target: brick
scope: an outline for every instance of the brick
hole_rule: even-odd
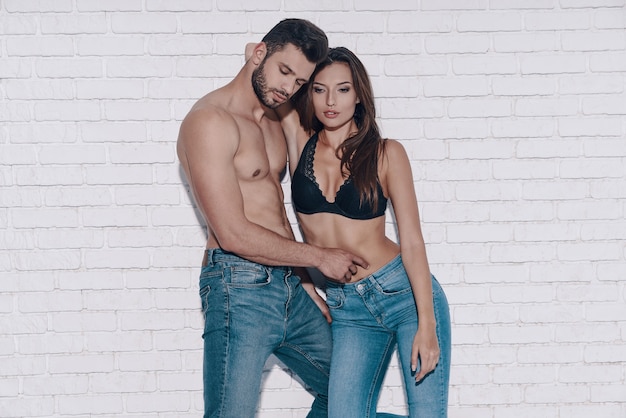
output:
[[[542,98],[540,99],[518,99],[515,104],[514,114],[518,116],[544,116],[548,115],[555,116],[575,116],[579,111],[579,101],[576,99],[552,99]]]
[[[12,13],[15,12],[25,13],[32,12],[38,12],[42,13],[49,12],[72,12],[72,0],[60,0],[52,3],[38,0],[7,0],[3,3],[6,10]]]
[[[85,15],[57,15],[43,16],[40,22],[41,29],[41,33],[45,35],[50,34],[61,34],[65,35],[84,34],[102,34],[107,32],[107,19],[105,13],[92,13]]]
[[[248,31],[246,19],[244,13],[233,12],[226,15],[219,13],[195,12],[193,13],[185,13],[180,16],[180,26],[183,34],[242,34]],[[272,26],[263,29],[263,32],[267,32]]]
[[[535,385],[540,384],[555,383],[557,379],[557,371],[555,367],[517,365],[515,366],[498,366],[494,368],[493,375],[493,382],[497,384],[507,385],[508,384],[524,384],[531,383]]]
[[[488,0],[473,0],[469,1],[459,0],[443,0],[439,1],[435,0],[423,0],[420,7],[424,10],[480,10],[488,8]]]
[[[540,138],[551,137],[555,132],[554,122],[552,119],[540,118],[530,118],[516,119],[494,119],[491,123],[491,132],[494,137],[499,138]]]
[[[45,293],[29,292],[18,297],[18,308],[21,313],[63,312],[80,311],[83,307],[82,296],[81,292],[67,291],[65,292],[54,292],[53,294]]]
[[[446,230],[447,242],[453,243],[456,242],[506,242],[512,239],[513,230],[510,226],[502,225],[451,225]]]
[[[492,326],[489,330],[489,341],[493,344],[522,344],[545,343],[549,343],[552,338],[552,327],[545,325],[541,325],[535,326],[527,324],[523,326]]]
[[[201,0],[185,0],[174,3],[167,0],[148,0],[146,4],[146,9],[150,11],[170,11],[174,12],[189,11],[207,11],[212,10],[212,5],[208,3]]]
[[[489,283],[512,282],[523,282],[527,281],[529,275],[528,268],[522,265],[512,265],[492,264],[490,265],[470,265],[465,267],[465,281],[469,283]],[[523,293],[517,293],[517,297],[523,295]]]
[[[41,78],[97,78],[102,77],[102,60],[91,58],[58,58],[52,57],[50,58],[37,59],[34,66],[35,74]]]
[[[557,51],[559,46],[558,39],[556,33],[530,32],[525,33],[497,33],[493,35],[494,50],[499,53],[516,52],[526,52],[528,53],[546,51]],[[498,5],[503,2],[497,1]]]
[[[111,0],[103,3],[98,0],[76,0],[77,9],[82,12],[96,12],[101,11],[101,12],[124,11],[142,11],[142,0]]]
[[[553,12],[539,11],[537,12],[529,12],[524,17],[524,24],[526,29],[530,31],[555,30],[580,30],[589,28],[590,24],[590,20],[587,13],[575,11],[563,11]]]
[[[117,322],[116,313],[112,311],[104,312],[92,312],[87,311],[83,312],[74,312],[70,313],[66,312],[54,313],[50,314],[50,330],[61,333],[70,332],[78,332],[83,333],[97,331],[104,331],[109,332],[117,330]]]
[[[457,19],[456,26],[459,32],[497,32],[520,31],[522,27],[522,15],[516,12],[493,12],[486,14],[483,12],[471,12],[460,14]]]
[[[583,348],[575,345],[526,345],[519,348],[517,355],[518,362],[522,364],[531,364],[556,365],[574,363],[580,363],[583,359]]]
[[[458,117],[499,117],[510,116],[512,112],[512,103],[510,100],[502,99],[485,99],[479,98],[475,99],[452,99],[448,106],[448,115],[453,118]]]
[[[37,121],[97,121],[101,119],[101,108],[99,103],[83,100],[78,100],[74,101],[61,102],[45,101],[36,103],[34,107],[34,116]]]
[[[564,387],[553,385],[538,385],[527,388],[525,392],[525,398],[528,403],[562,403],[567,402],[572,399],[576,399],[577,402],[583,402],[589,398],[589,389],[584,386],[576,386],[572,385]]]
[[[625,71],[626,67],[626,53],[607,53],[590,55],[589,64],[590,69],[594,72],[616,72]]]
[[[56,400],[59,411],[64,414],[73,415],[85,414],[90,415],[95,412],[116,415],[122,414],[123,410],[123,400],[121,396],[117,395],[84,395],[78,396],[68,395],[66,396],[58,396]]]
[[[147,352],[155,348],[152,339],[152,333],[149,331],[126,331],[122,333],[118,332],[113,333],[109,332],[105,333],[101,332],[90,332],[84,339],[84,348],[91,352],[114,352],[118,353],[127,352],[136,352],[138,351]],[[106,381],[110,383],[117,382],[120,375],[114,372],[103,375],[96,375],[95,379],[99,382]],[[131,380],[128,384],[120,387],[129,387],[138,380],[133,378],[134,373],[128,373]],[[111,387],[106,390],[102,388],[97,389],[96,392],[113,392],[117,390]],[[91,382],[90,387],[98,384]],[[138,387],[134,389],[138,391],[142,388]],[[179,349],[183,349],[182,345]],[[149,381],[152,379],[145,379]]]
[[[104,35],[99,37],[85,36],[78,36],[76,40],[76,53],[80,56],[136,56],[143,55],[144,51],[144,39],[140,36],[135,36],[129,35],[121,37],[115,36]]]
[[[424,136],[428,139],[447,139],[456,138],[477,139],[481,139],[488,136],[488,122],[484,119],[477,118],[475,119],[460,119],[444,121],[433,121],[424,123]]]
[[[384,62],[384,74],[390,76],[415,76],[438,75],[446,75],[449,66],[445,59],[439,57],[435,57],[412,55],[388,56]]]
[[[135,372],[140,371],[163,371],[180,370],[181,364],[180,354],[176,352],[163,353],[122,353],[118,356],[119,370]]]
[[[89,250],[85,251],[84,260],[85,267],[91,269],[119,269],[148,268],[150,265],[150,254],[146,251],[125,248],[123,249],[101,250],[95,251]]]
[[[619,96],[601,96],[583,99],[583,107],[582,105],[583,114],[588,115],[595,115],[599,114],[604,115],[622,115],[626,114],[626,110],[623,109],[621,105],[626,101],[626,96],[621,95]]]
[[[477,386],[471,386],[463,388],[460,392],[460,401],[463,403],[471,403],[471,399],[484,399],[489,405],[506,404],[508,405],[521,403],[523,395],[522,392],[522,388],[516,385],[498,385],[497,387]]]
[[[525,56],[520,58],[520,68],[523,75],[543,74],[582,73],[586,72],[586,58],[578,54],[564,54],[562,55],[533,55]]]
[[[37,19],[35,16],[31,16],[20,14],[13,16],[7,14],[3,14],[3,22],[2,33],[8,35],[35,35],[37,31]]]
[[[605,342],[609,343],[618,339],[620,335],[619,327],[615,324],[611,324],[594,322],[595,323],[567,324],[559,324],[555,330],[555,341],[567,343],[575,343],[579,341],[585,341],[591,343],[596,343]],[[573,372],[566,375],[570,377],[561,377],[561,379],[576,381],[580,381],[585,379],[580,374],[577,378]],[[576,371],[579,367],[572,366]]]
[[[28,37],[21,36],[18,38],[9,38],[6,40],[7,56],[22,57],[36,57],[40,56],[47,57],[71,57],[74,53],[74,47],[71,38],[65,37],[44,36]]]
[[[525,179],[552,179],[557,177],[558,170],[558,166],[554,161],[546,160],[527,160],[519,159],[514,162],[508,161],[495,161],[493,164],[493,175],[494,179],[506,180]]]
[[[27,58],[20,57],[18,58],[2,58],[2,66],[0,66],[0,75],[3,79],[18,78],[29,78],[32,74],[32,61]]]
[[[112,13],[110,17],[111,21],[111,28],[112,32],[117,34],[152,33],[158,34],[167,33],[175,33],[177,26],[176,18],[173,14],[153,12],[155,13],[140,13],[126,12],[124,13]]]
[[[24,100],[43,100],[64,99],[71,100],[75,98],[74,91],[74,83],[69,80],[33,80],[29,81],[17,79],[15,80],[6,80],[5,89],[7,97],[11,99]]]
[[[553,245],[545,243],[541,244],[527,244],[504,243],[500,244],[495,244],[491,247],[489,261],[496,263],[517,263],[533,261],[538,262],[544,262],[554,260],[556,256],[556,252]]]
[[[614,10],[608,9],[604,10],[600,9],[593,14],[593,22],[595,27],[599,29],[622,29],[626,27],[626,16],[622,13],[618,13]],[[619,0],[615,3],[617,4],[622,0]]]
[[[405,11],[401,12],[390,12],[388,18],[388,26],[387,30],[391,33],[412,33],[416,32],[421,33],[448,33],[452,31],[453,27],[453,15],[449,13],[429,12],[424,12]]]
[[[613,7],[624,6],[624,0],[602,0],[598,1],[582,0],[564,0],[562,3],[562,7],[567,8],[586,8],[591,6],[596,7]]]
[[[498,96],[533,96],[537,95],[544,96],[549,96],[554,94],[557,90],[557,80],[544,77],[532,76],[523,77],[513,76],[507,76],[503,77],[493,76],[491,84],[491,91]]]
[[[566,241],[577,241],[581,236],[580,227],[574,224],[569,223],[551,224],[542,224],[540,223],[534,224],[527,223],[522,225],[516,225],[514,228],[514,233],[515,241],[519,242]]]
[[[617,30],[615,31],[607,30],[597,33],[586,32],[582,33],[575,32],[569,33],[564,33],[562,36],[562,47],[564,51],[623,51],[626,46],[626,35],[623,30]]]
[[[488,52],[490,44],[489,36],[482,34],[464,34],[462,37],[457,34],[450,35],[447,34],[443,35],[426,35],[424,39],[424,48],[427,53],[432,54],[472,53],[476,54]]]
[[[55,410],[55,399],[51,396],[41,396],[43,397],[27,398],[12,397],[5,400],[5,398],[0,406],[0,413],[3,417],[10,418],[19,418],[27,416],[32,417],[43,417],[53,415]]]
[[[113,371],[106,373],[95,373],[90,376],[89,385],[90,391],[97,394],[112,393],[138,393],[144,391],[154,392],[157,387],[156,377],[154,373],[144,372],[127,372]]]

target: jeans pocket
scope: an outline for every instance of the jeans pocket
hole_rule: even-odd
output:
[[[201,301],[201,308],[204,315],[208,310],[209,304],[208,300],[211,289],[210,285],[206,285],[201,288],[200,288],[199,292]]]
[[[224,272],[226,282],[228,287],[235,288],[250,288],[259,287],[267,285],[271,282],[271,276],[268,271],[268,270],[260,266],[246,265],[236,266],[227,267]]]
[[[376,279],[377,286],[382,294],[387,295],[398,295],[413,292],[407,275],[405,269],[401,267],[387,273]]]

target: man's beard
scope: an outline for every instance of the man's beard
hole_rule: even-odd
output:
[[[274,109],[280,106],[282,102],[279,103],[269,97],[270,91],[267,86],[267,83],[264,71],[265,60],[263,60],[257,69],[253,70],[252,79],[251,79],[254,92],[261,103],[265,106],[269,108]],[[274,89],[270,89],[273,91],[276,91],[287,98],[289,97],[285,92]]]

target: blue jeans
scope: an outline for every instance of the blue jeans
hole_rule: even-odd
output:
[[[327,417],[327,394],[332,342],[330,327],[321,312],[300,284],[300,279],[287,267],[266,266],[254,263],[218,249],[208,249],[206,265],[202,267],[200,278],[200,294],[205,321],[204,334],[204,362],[203,366],[205,418],[249,418],[254,417],[258,401],[264,365],[270,355],[274,354],[293,371],[317,394],[308,417],[314,418]]]
[[[333,319],[332,325],[333,345],[329,391],[329,418],[376,418],[376,406],[384,376],[394,349],[397,345],[407,397],[410,417],[429,418],[447,417],[448,390],[450,369],[451,339],[451,328],[448,303],[442,288],[433,276],[432,281],[435,319],[437,324],[436,332],[441,353],[437,367],[420,382],[416,384],[410,363],[413,340],[418,328],[419,321],[411,287],[400,255],[375,273],[357,282],[343,285],[327,280],[327,300]],[[379,414],[378,417],[393,417],[393,414]]]

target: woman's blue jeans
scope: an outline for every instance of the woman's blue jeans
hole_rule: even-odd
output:
[[[207,253],[207,263],[202,269],[200,277],[200,294],[205,318],[204,337],[204,363],[203,367],[204,387],[205,418],[252,418],[255,414],[261,386],[264,365],[270,355],[274,354],[316,392],[316,398],[308,417],[317,418],[327,417],[327,397],[332,339],[329,325],[318,308],[300,284],[299,278],[287,267],[274,267],[257,264],[218,249],[209,249]]]
[[[327,281],[326,296],[333,319],[332,327],[333,345],[329,391],[329,418],[376,418],[376,406],[384,376],[394,349],[397,345],[406,392],[410,418],[438,418],[447,417],[448,390],[450,369],[451,341],[451,328],[448,303],[445,294],[436,279],[432,276],[434,310],[437,327],[437,336],[441,354],[436,369],[416,384],[411,367],[411,353],[413,341],[419,325],[419,320],[409,280],[399,254],[395,259],[373,274],[355,283],[343,284]],[[378,414],[387,417],[395,416],[388,414]]]

